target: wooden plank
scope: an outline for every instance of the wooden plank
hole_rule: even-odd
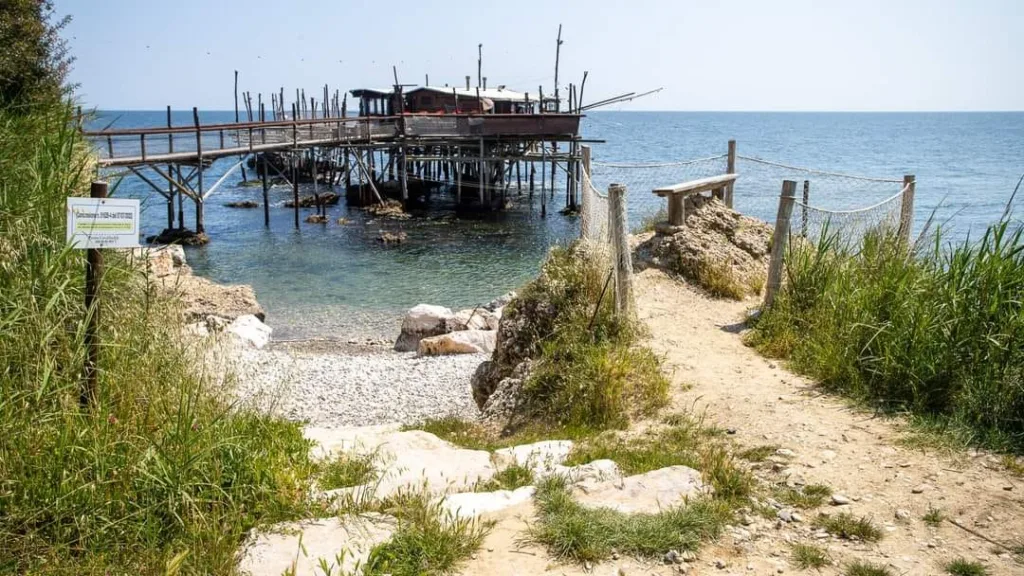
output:
[[[653,193],[661,197],[677,194],[689,194],[709,191],[730,184],[736,180],[737,174],[726,174],[724,175],[714,176],[686,182],[670,186],[655,189]]]

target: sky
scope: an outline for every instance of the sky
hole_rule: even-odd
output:
[[[657,94],[611,108],[626,110],[794,111],[915,111],[1024,110],[1024,0],[641,0],[518,0],[511,2],[312,0],[176,0],[170,3],[132,0],[55,0],[56,12],[73,16],[65,34],[76,58],[71,76],[83,104],[103,109],[233,109],[233,71],[238,70],[240,90],[268,95],[284,86],[286,95],[304,87],[308,94],[320,94],[326,82],[332,91],[393,85],[393,65],[402,84],[422,84],[428,74],[432,85],[463,85],[468,74],[476,85],[477,45],[483,43],[483,72],[489,87],[501,84],[536,95],[539,85],[547,95],[553,91],[556,38],[559,24],[563,26],[559,78],[562,96],[589,71],[583,94],[584,104],[619,94],[664,88]]]

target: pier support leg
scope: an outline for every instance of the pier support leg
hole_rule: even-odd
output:
[[[299,203],[299,173],[297,152],[293,152],[292,157],[292,178],[293,190],[294,212],[294,225],[297,230],[300,226]]]
[[[268,167],[265,153],[260,155],[262,165],[261,176],[263,199],[263,203],[265,227],[270,227],[269,196]]]

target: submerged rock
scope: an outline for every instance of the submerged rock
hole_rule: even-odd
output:
[[[306,196],[299,199],[299,207],[304,208],[308,208],[322,206],[330,206],[337,205],[341,197],[337,194],[327,192],[318,196]],[[287,200],[284,204],[284,207],[295,208],[295,200]]]
[[[393,348],[397,351],[413,351],[417,350],[419,342],[422,338],[444,334],[448,332],[448,325],[454,316],[451,310],[444,307],[425,304],[419,304],[408,311],[404,317],[400,334]]]
[[[257,208],[261,205],[258,202],[250,200],[244,200],[242,201],[237,201],[229,202],[224,204],[225,207],[234,208],[250,209]]]
[[[396,233],[381,230],[378,235],[377,240],[385,245],[400,244],[404,243],[407,239],[407,233],[400,231]]]
[[[490,330],[463,330],[440,335],[423,338],[418,343],[417,351],[420,356],[434,356],[456,354],[490,353],[494,350],[495,332]]]
[[[328,217],[324,215],[314,214],[306,217],[305,222],[315,224],[325,224],[329,222]]]
[[[152,244],[171,244],[194,245],[204,245],[210,242],[209,237],[203,232],[196,232],[186,228],[179,228],[175,229],[164,229],[160,234],[148,236],[146,242]]]

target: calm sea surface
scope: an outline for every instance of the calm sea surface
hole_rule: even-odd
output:
[[[271,189],[271,227],[264,228],[262,211],[225,208],[223,203],[243,199],[262,200],[259,187],[240,187],[241,175],[235,171],[206,203],[206,227],[212,241],[205,247],[186,249],[195,272],[219,282],[253,284],[277,338],[395,336],[401,311],[421,302],[468,308],[522,284],[535,273],[547,247],[578,235],[578,220],[556,213],[564,204],[564,186],[560,177],[547,219],[540,218],[539,198],[530,203],[525,195],[507,212],[455,218],[451,206],[442,199],[410,221],[372,223],[362,211],[341,205],[330,208],[331,224],[293,226],[293,211],[282,206],[292,192],[284,186]],[[724,154],[728,138],[737,139],[739,154],[796,166],[898,180],[908,173],[917,176],[916,220],[919,227],[933,211],[960,239],[999,218],[1024,167],[1024,113],[748,113],[595,112],[583,120],[583,137],[605,142],[593,144],[594,180],[600,189],[615,180],[628,186],[631,226],[660,207],[650,189],[718,171],[721,160],[696,165],[637,168],[598,165],[669,162]],[[803,173],[741,160],[735,194],[737,210],[772,221],[782,178],[810,180],[811,204],[835,210],[864,207],[899,192],[901,185]],[[166,202],[133,176],[119,187],[117,195],[143,198],[144,233],[156,233],[165,225]],[[165,126],[165,111],[104,111],[92,123],[97,127]],[[380,229],[406,231],[408,243],[384,249],[375,239]],[[207,186],[216,181],[233,163],[224,158],[206,173]],[[202,115],[202,122],[233,122],[234,112],[215,112]],[[191,111],[173,113],[174,124],[191,125]],[[194,209],[185,202],[186,224],[193,228]],[[334,223],[341,216],[351,220],[346,226]]]

